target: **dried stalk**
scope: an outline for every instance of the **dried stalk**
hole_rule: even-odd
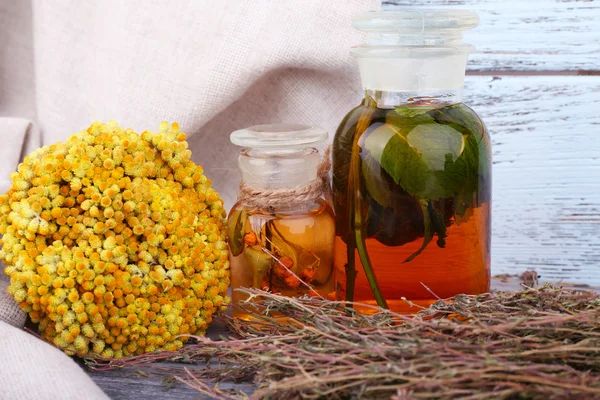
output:
[[[255,382],[257,390],[249,398],[290,399],[298,398],[425,399],[589,399],[600,398],[600,297],[594,292],[566,290],[547,285],[539,289],[527,288],[521,292],[509,293],[502,292],[475,296],[460,295],[437,303],[411,318],[385,310],[370,316],[361,315],[343,303],[311,298],[295,299],[251,289],[243,290],[252,300],[235,305],[251,315],[255,320],[245,321],[223,316],[236,337],[220,341],[195,336],[197,342],[175,352],[161,352],[118,360],[88,359],[88,366],[97,370],[131,367],[152,369],[150,362],[167,360],[190,363],[213,362],[210,368],[173,369],[177,380],[197,389],[200,393],[217,398],[245,398],[245,394],[225,391],[207,384],[207,380]]]

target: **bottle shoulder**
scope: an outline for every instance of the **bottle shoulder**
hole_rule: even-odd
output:
[[[416,126],[433,124],[444,125],[452,125],[460,128],[463,134],[479,136],[489,139],[488,131],[481,117],[470,107],[463,103],[431,106],[427,105],[405,105],[388,108],[382,108],[374,107],[365,101],[358,106],[349,111],[339,125],[334,140],[334,148],[340,144],[352,139],[357,130],[360,120],[364,124],[363,131],[374,125],[386,124],[406,128],[401,130],[400,133],[407,133],[406,129],[411,129]]]
[[[455,106],[459,109],[467,116],[473,120],[479,127],[481,134],[485,136],[489,136],[489,134],[485,123],[479,114],[472,108],[464,103],[460,103]]]

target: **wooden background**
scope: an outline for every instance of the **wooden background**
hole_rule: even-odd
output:
[[[479,27],[465,35],[465,42],[476,45],[476,51],[470,56],[464,102],[474,108],[487,124],[493,143],[493,219],[492,274],[519,274],[528,269],[535,269],[545,280],[600,285],[600,0],[396,0],[384,2],[384,8],[393,9],[399,6],[412,6],[474,9],[482,18]]]

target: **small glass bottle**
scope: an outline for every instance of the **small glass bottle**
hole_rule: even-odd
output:
[[[397,312],[416,312],[420,308],[410,305],[428,306],[439,298],[447,298],[460,293],[477,294],[488,291],[490,282],[491,166],[490,139],[484,124],[474,111],[461,102],[466,63],[471,47],[462,42],[462,33],[478,24],[477,13],[461,10],[403,10],[403,11],[363,13],[354,19],[353,26],[367,33],[367,42],[352,49],[359,63],[365,97],[360,105],[348,113],[339,126],[333,144],[333,202],[336,215],[335,267],[338,299],[383,306]],[[362,312],[370,312],[372,308],[361,308]]]
[[[257,288],[293,297],[306,294],[314,296],[335,298],[333,262],[333,245],[335,234],[335,224],[332,209],[322,195],[320,178],[317,174],[321,161],[318,151],[312,146],[327,139],[328,135],[324,130],[301,125],[280,125],[256,126],[233,132],[230,138],[232,143],[244,147],[238,158],[243,180],[238,201],[230,212],[228,220],[228,233],[231,258],[232,285],[234,302],[245,299],[246,295],[235,290],[240,287]],[[242,312],[234,309],[234,317],[247,318]]]

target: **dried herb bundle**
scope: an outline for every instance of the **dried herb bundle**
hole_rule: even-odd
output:
[[[142,368],[150,362],[162,360],[196,362],[217,359],[217,364],[209,369],[179,370],[176,379],[208,395],[221,398],[243,398],[243,394],[224,391],[207,384],[200,379],[253,380],[258,388],[251,398],[288,399],[300,398],[421,399],[444,398],[479,399],[585,399],[600,398],[600,297],[593,292],[567,290],[547,285],[541,288],[511,293],[502,292],[473,296],[460,295],[450,300],[440,301],[411,318],[385,311],[369,316],[361,315],[339,303],[312,298],[293,299],[255,290],[245,290],[254,301],[236,305],[254,316],[257,321],[250,322],[226,318],[230,328],[241,338],[216,341],[197,336],[197,342],[174,352],[163,352],[116,360],[90,359],[87,364],[98,370],[137,365]],[[287,317],[286,321],[264,314],[267,310]]]

